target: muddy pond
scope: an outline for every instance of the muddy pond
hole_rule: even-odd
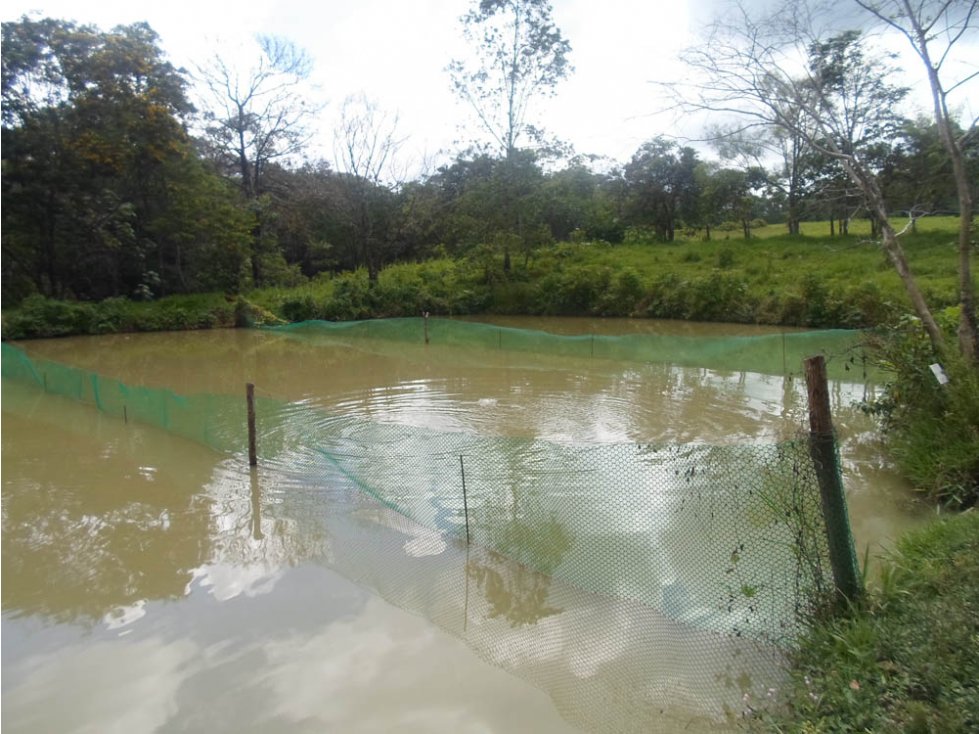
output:
[[[636,600],[568,584],[496,552],[469,548],[435,529],[406,519],[375,498],[280,461],[249,470],[245,456],[224,454],[159,428],[103,415],[93,408],[4,378],[2,402],[2,726],[8,732],[322,732],[707,731],[738,719],[747,674],[730,660],[756,653],[718,643],[680,617],[668,619]],[[168,388],[178,394],[243,395],[249,381],[262,397],[326,412],[351,425],[373,425],[498,441],[523,440],[566,446],[767,444],[793,437],[806,425],[805,387],[799,379],[755,372],[409,342],[391,343],[326,335],[304,340],[266,329],[46,339],[17,345],[33,357],[61,362],[137,385]],[[856,548],[872,558],[922,519],[922,511],[885,456],[873,426],[856,404],[877,389],[856,371],[830,385]],[[522,318],[494,320],[502,326],[560,334],[726,336],[774,333],[760,328],[639,321]],[[623,681],[637,682],[644,698],[614,698]],[[730,696],[700,689],[728,677]]]

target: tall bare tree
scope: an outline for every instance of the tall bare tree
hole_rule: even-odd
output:
[[[344,102],[334,138],[337,168],[346,174],[342,179],[348,215],[356,240],[355,246],[358,261],[367,267],[369,280],[372,284],[377,281],[382,263],[383,249],[388,245],[392,229],[393,210],[395,205],[393,187],[400,185],[406,177],[397,160],[397,154],[405,140],[398,135],[398,116],[382,110],[377,103],[362,94],[349,96]]]
[[[974,364],[979,365],[979,325],[977,321],[975,294],[970,262],[972,256],[974,203],[972,187],[976,184],[970,181],[965,162],[965,145],[968,138],[977,134],[977,117],[960,128],[950,111],[950,98],[979,75],[974,62],[961,71],[954,68],[955,62],[961,62],[963,54],[976,53],[966,46],[966,42],[979,40],[979,0],[854,0],[857,4],[879,21],[904,36],[924,66],[931,91],[933,112],[941,141],[951,163],[959,203],[958,266],[961,314],[958,332],[959,351]]]
[[[552,19],[552,6],[547,0],[475,0],[473,9],[462,17],[463,34],[473,47],[473,60],[453,60],[448,68],[455,93],[473,109],[484,132],[488,134],[497,148],[508,160],[512,158],[522,139],[528,138],[540,140],[541,132],[532,122],[531,107],[541,97],[553,96],[557,84],[573,71],[568,58],[571,48]]]
[[[260,35],[256,37],[259,49],[258,59],[249,67],[240,67],[217,54],[197,70],[207,92],[202,102],[207,138],[216,156],[239,185],[243,194],[249,201],[255,217],[250,258],[252,279],[257,286],[263,281],[263,260],[276,255],[278,251],[267,227],[266,171],[271,162],[297,154],[309,140],[308,121],[320,109],[303,95],[303,86],[312,71],[312,60],[306,52],[290,41],[274,36]]]
[[[247,197],[253,198],[262,193],[263,174],[269,162],[298,153],[309,139],[307,124],[310,118],[319,108],[302,96],[302,86],[312,71],[312,61],[308,54],[290,41],[274,36],[261,35],[256,38],[260,50],[257,62],[243,69],[217,54],[197,70],[208,91],[203,106],[209,139],[236,169],[242,190]]]
[[[903,283],[913,307],[937,353],[945,352],[944,338],[910,268],[897,231],[889,222],[887,204],[876,179],[873,151],[874,144],[893,135],[901,121],[895,110],[908,91],[891,82],[893,69],[886,54],[877,49],[870,53],[858,31],[828,33],[819,27],[820,19],[806,2],[789,0],[771,13],[759,18],[739,3],[736,22],[729,17],[713,26],[706,41],[683,54],[696,79],[687,88],[667,83],[685,109],[726,114],[742,119],[744,129],[775,127],[802,138],[813,151],[837,162],[863,194],[869,212],[879,224],[882,245]]]

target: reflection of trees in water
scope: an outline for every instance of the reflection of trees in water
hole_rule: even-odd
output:
[[[547,456],[534,443],[521,441],[501,442],[500,450],[490,455],[491,461],[471,461],[467,473],[481,489],[478,505],[472,513],[475,542],[488,548],[489,552],[467,562],[467,577],[475,580],[490,606],[489,617],[504,617],[515,627],[536,622],[561,610],[548,604],[551,576],[571,547],[573,539],[568,529],[547,506],[544,482],[551,469]]]
[[[325,542],[323,523],[303,503],[278,504],[266,495],[276,491],[234,462],[222,462],[212,451],[155,430],[102,417],[89,407],[59,400],[5,384],[3,390],[3,419],[2,600],[4,613],[48,616],[58,621],[91,624],[145,602],[182,598],[201,569],[216,563],[246,571],[253,577],[322,553]]]
[[[183,596],[193,569],[210,553],[210,504],[194,493],[213,467],[213,457],[192,447],[185,455],[176,452],[185,442],[148,440],[140,431],[128,431],[121,421],[101,421],[88,407],[58,404],[56,413],[47,414],[51,404],[38,403],[30,421],[13,411],[12,393],[5,388],[3,446],[4,468],[2,558],[4,612],[45,615],[63,622],[96,622],[112,610],[148,599],[171,599]],[[170,470],[174,465],[180,468],[179,475]]]
[[[548,599],[551,582],[549,574],[559,563],[571,545],[570,537],[562,525],[552,519],[534,527],[520,524],[513,528],[515,535],[521,538],[521,552],[543,562],[548,568],[542,572],[512,560],[502,553],[492,550],[480,555],[479,560],[471,558],[466,563],[467,576],[473,579],[489,604],[488,618],[504,617],[514,627],[534,624],[546,617],[560,613],[562,609],[549,605]],[[514,544],[510,541],[504,547],[513,548]]]
[[[328,533],[315,507],[318,495],[298,486],[278,486],[276,475],[257,469],[250,470],[239,462],[228,462],[217,472],[204,490],[211,499],[213,545],[211,554],[203,561],[203,567],[216,564],[242,569],[263,570],[269,574],[281,567],[294,566],[328,552]],[[286,491],[291,495],[288,504],[281,501]]]

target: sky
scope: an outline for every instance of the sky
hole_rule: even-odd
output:
[[[342,103],[348,95],[363,93],[385,111],[399,116],[398,134],[405,139],[401,155],[424,169],[443,161],[470,141],[475,123],[469,110],[452,92],[446,65],[467,53],[459,18],[470,6],[469,0],[288,0],[272,3],[208,0],[4,0],[0,15],[5,22],[35,10],[44,16],[95,24],[103,29],[144,20],[160,35],[160,45],[174,65],[191,69],[218,53],[227,58],[256,58],[255,33],[279,34],[306,49],[314,60],[312,82],[323,107],[316,124],[312,156],[333,160],[333,133]],[[540,101],[538,118],[547,132],[571,143],[578,153],[603,156],[624,164],[644,141],[661,134],[693,139],[699,133],[689,121],[678,121],[672,113],[661,111],[665,104],[654,83],[679,79],[685,74],[677,53],[697,40],[698,28],[719,4],[718,0],[552,0],[554,21],[571,44],[574,73],[558,87],[556,97]]]
[[[445,66],[466,53],[459,18],[469,7],[467,0],[323,0],[316,2],[281,0],[276,3],[245,3],[220,0],[154,0],[5,0],[0,15],[5,22],[35,10],[45,16],[95,24],[104,29],[144,20],[160,35],[160,44],[173,64],[191,69],[214,54],[232,55],[248,48],[256,31],[284,36],[307,50],[314,59],[313,81],[326,105],[321,113],[319,147],[325,157],[332,158],[331,136],[341,104],[348,95],[363,92],[385,110],[399,115],[399,128],[409,155],[432,158],[442,149],[456,150],[472,137],[464,127],[471,122],[469,110],[454,96]],[[627,0],[555,0],[554,20],[571,44],[575,73],[559,86],[557,96],[540,103],[540,119],[549,133],[572,142],[579,153],[607,156],[619,161],[626,161],[644,141],[670,128],[670,119],[656,119],[656,91],[650,80],[679,69],[676,52],[690,41],[687,4],[682,0],[668,4]]]

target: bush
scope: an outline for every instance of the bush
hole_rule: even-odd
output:
[[[3,335],[5,339],[42,338],[75,335],[92,335],[131,331],[183,330],[234,326],[234,305],[217,294],[176,296],[150,302],[136,302],[121,298],[112,298],[96,303],[87,303],[49,299],[38,295],[29,297],[15,310],[4,314]]]
[[[42,338],[91,333],[92,325],[96,320],[94,310],[91,304],[61,301],[50,299],[40,295],[32,295],[25,299],[17,310],[4,319],[4,337],[10,339],[38,337]]]
[[[936,356],[917,319],[907,317],[895,326],[878,331],[868,340],[873,361],[892,375],[882,397],[865,404],[865,409],[879,418],[891,453],[908,479],[932,500],[954,508],[972,507],[979,499],[979,372],[957,356],[947,356],[943,363],[950,382],[941,386],[929,366],[942,361]],[[940,319],[950,345],[955,343],[956,309],[948,309]]]

